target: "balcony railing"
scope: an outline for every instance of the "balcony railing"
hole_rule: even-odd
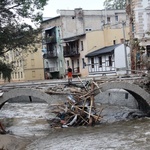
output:
[[[75,49],[68,49],[64,50],[64,57],[73,57],[81,55],[80,54],[77,48],[73,48]]]
[[[50,37],[46,37],[43,39],[43,43],[55,43],[56,41],[56,37],[54,36],[48,36]]]
[[[45,68],[45,71],[52,73],[53,72],[58,72],[59,71],[58,67],[48,67],[50,68]]]
[[[57,52],[55,51],[50,51],[52,52],[48,52],[45,54],[43,56],[44,59],[54,58],[57,57]]]

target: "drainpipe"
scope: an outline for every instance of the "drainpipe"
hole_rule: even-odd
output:
[[[129,74],[128,71],[128,64],[127,53],[126,44],[125,41],[126,43],[125,38],[126,40],[125,35],[125,28],[124,30],[125,26],[125,23],[126,25],[125,21],[122,21],[123,33],[124,43],[124,47],[125,57],[126,71],[127,76]]]

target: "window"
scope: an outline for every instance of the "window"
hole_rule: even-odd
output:
[[[84,59],[84,58],[82,58],[82,65],[84,69],[86,65]]]
[[[146,46],[147,52],[148,57],[150,57],[150,45],[148,45]]]
[[[35,78],[35,71],[32,71],[32,77]]]
[[[49,65],[47,61],[46,64],[46,68],[49,68]]]
[[[23,78],[23,73],[21,71],[21,78]]]
[[[18,72],[18,78],[20,78],[20,72]]]
[[[92,31],[92,29],[91,28],[87,28],[84,30],[88,31]]]
[[[99,67],[102,67],[102,57],[99,57]]]
[[[83,41],[81,41],[81,51],[85,50],[84,49],[83,45]]]
[[[116,44],[116,40],[113,40],[113,44],[115,45]]]
[[[91,65],[93,69],[94,67],[94,57],[92,57],[91,60]]]
[[[17,72],[15,72],[15,79],[17,79]]]
[[[112,66],[112,56],[109,56],[109,66]]]
[[[67,60],[67,67],[69,67],[69,60]]]
[[[107,17],[107,23],[110,23],[111,20],[110,17]]]
[[[115,16],[115,21],[118,22],[118,15]]]

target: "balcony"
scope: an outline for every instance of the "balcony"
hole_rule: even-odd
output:
[[[54,36],[49,36],[43,39],[43,43],[56,43],[56,37]]]
[[[59,72],[59,71],[58,67],[48,67],[50,68],[45,68],[45,71],[52,73],[55,72]]]
[[[55,51],[50,51],[46,53],[43,55],[44,60],[45,59],[56,58],[59,56],[57,56],[57,52]]]
[[[80,53],[79,53],[77,48],[73,48],[75,49],[68,49],[64,50],[64,57],[79,57],[80,55]]]

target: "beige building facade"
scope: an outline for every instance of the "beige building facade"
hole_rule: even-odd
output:
[[[37,52],[33,53],[28,53],[28,55],[25,59],[24,64],[24,77],[25,81],[40,80],[44,80],[44,71],[43,62],[42,51],[40,47],[41,44],[37,44],[39,45],[39,48]]]
[[[74,68],[79,68],[72,71],[74,71],[74,76],[78,76],[85,77],[89,76],[89,65],[88,58],[85,57],[86,54],[107,46],[119,44],[123,42],[122,39],[124,39],[123,29],[122,28],[118,29],[113,29],[106,27],[108,28],[102,29],[104,30],[90,31],[85,34],[84,34],[77,36],[71,37],[67,39],[64,40],[67,46],[68,45],[72,46],[74,42],[75,45],[75,41],[77,44],[78,42],[77,46],[75,46],[74,47],[76,50],[74,54],[69,53],[69,54],[68,58],[66,55],[66,65],[71,67]],[[124,28],[126,35],[125,39],[128,40],[129,40],[129,27]],[[73,49],[72,48],[68,50],[68,51]]]
[[[28,53],[25,49],[24,51],[20,49],[21,50],[15,51],[11,50],[5,54],[5,62],[8,63],[12,63],[13,65],[13,71],[11,77],[11,81],[9,82],[23,82],[37,80],[43,80],[44,78],[44,72],[43,63],[41,43],[39,44],[38,44],[35,46],[39,49],[35,52],[32,52],[32,49],[28,49]],[[3,77],[2,79],[2,74],[0,74],[0,83],[3,84],[4,82]]]

